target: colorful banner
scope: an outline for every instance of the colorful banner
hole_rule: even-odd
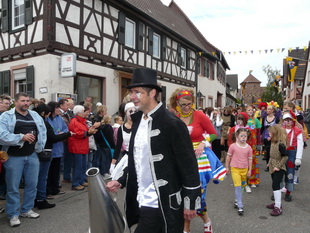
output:
[[[297,69],[299,61],[298,59],[294,59],[291,57],[287,57],[286,60],[286,62],[288,66],[288,81],[290,82],[294,82],[294,80]]]

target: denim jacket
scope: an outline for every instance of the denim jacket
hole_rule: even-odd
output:
[[[58,135],[62,133],[65,133],[69,132],[66,124],[62,117],[57,115],[55,118],[49,117],[47,120],[53,129],[55,134]],[[63,141],[58,141],[60,142],[53,143],[52,152],[52,158],[58,158],[63,156],[64,150],[64,145]]]
[[[12,109],[1,114],[0,119],[0,144],[3,145],[2,150],[7,151],[10,146],[19,146],[23,147],[24,141],[22,141],[24,134],[14,134],[14,130],[16,123],[16,121],[15,108]],[[38,132],[36,145],[35,146],[35,152],[39,152],[43,151],[46,141],[47,136],[46,135],[46,129],[45,124],[42,117],[34,111],[28,110],[34,121],[37,127]]]

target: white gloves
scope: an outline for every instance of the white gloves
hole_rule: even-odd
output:
[[[111,175],[114,170],[116,165],[111,163],[109,171],[109,172]]]
[[[301,159],[297,158],[295,160],[295,164],[296,166],[300,166],[301,164]]]

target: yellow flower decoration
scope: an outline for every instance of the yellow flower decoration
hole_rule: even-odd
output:
[[[275,108],[279,108],[279,104],[276,102],[272,100],[271,102],[267,102],[267,105],[270,106],[274,106]]]

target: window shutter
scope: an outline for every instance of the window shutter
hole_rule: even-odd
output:
[[[138,46],[137,46],[139,51],[143,51],[143,37],[144,39],[143,31],[144,25],[140,22],[139,21],[138,28]]]
[[[201,70],[201,66],[200,68],[201,64],[201,58],[197,57],[197,74],[200,74]]]
[[[3,94],[11,95],[10,94],[10,72],[8,69],[7,71],[3,71],[2,73],[3,85]]]
[[[3,72],[0,72],[0,94],[3,94]]]
[[[118,26],[118,42],[121,44],[125,44],[125,27],[126,17],[124,13],[120,11],[119,13]]]
[[[166,92],[166,86],[161,86],[162,90],[161,95],[161,102],[162,102],[165,107],[166,105],[166,101],[167,103],[166,98],[166,94],[167,90]]]
[[[2,10],[1,25],[2,23],[1,31],[2,33],[7,32],[8,32],[9,28],[9,24],[8,9],[8,0],[2,0]]]
[[[32,0],[25,0],[25,24],[28,25],[32,24],[33,20],[33,15],[32,4]]]
[[[181,51],[181,47],[178,43],[177,52],[177,60],[178,58],[177,62],[178,66],[181,66],[182,62]]]
[[[162,46],[161,51],[162,49],[161,54],[162,60],[166,60],[167,58],[166,52],[167,44],[166,36],[162,36],[162,41],[161,45],[162,43]]]
[[[190,51],[188,50],[186,50],[186,69],[189,70],[190,68]]]
[[[208,77],[207,71],[208,73],[208,67],[207,69],[208,64],[206,60],[204,59],[203,58],[204,70],[204,77]]]
[[[31,97],[34,97],[35,86],[34,83],[34,66],[28,66],[26,69],[26,90],[27,94]]]
[[[148,53],[149,55],[153,55],[153,30],[150,28],[148,28]]]

